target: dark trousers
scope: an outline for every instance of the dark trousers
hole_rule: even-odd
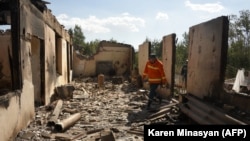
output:
[[[149,100],[148,101],[148,106],[149,108],[151,104],[153,99],[154,99],[154,97],[160,98],[159,99],[161,102],[161,98],[156,92],[157,87],[161,84],[150,84]]]
[[[187,77],[188,76],[184,75],[182,77],[182,88],[186,89],[187,87]]]

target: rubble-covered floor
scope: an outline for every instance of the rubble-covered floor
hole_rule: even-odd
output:
[[[16,141],[47,141],[61,140],[90,141],[143,141],[143,125],[156,124],[164,124],[169,125],[178,124],[182,124],[180,119],[181,115],[177,105],[179,101],[172,99],[164,99],[160,105],[157,101],[153,102],[152,109],[150,110],[146,110],[146,105],[148,98],[148,90],[136,89],[135,85],[125,81],[121,84],[114,84],[110,81],[106,80],[104,83],[104,88],[98,88],[97,78],[85,78],[83,79],[76,79],[70,84],[74,86],[73,97],[66,99],[62,99],[56,98],[50,105],[44,106],[36,107],[36,115],[34,120],[30,123],[28,127],[19,132],[16,138]],[[62,101],[62,105],[56,122],[65,121],[63,120],[68,119],[74,115],[80,115],[80,119],[71,123],[71,126],[64,127],[60,124],[59,129],[56,123],[51,125],[49,121],[51,121],[52,113],[54,113],[55,107],[58,106],[59,101]],[[67,121],[64,125],[68,125],[71,120]]]

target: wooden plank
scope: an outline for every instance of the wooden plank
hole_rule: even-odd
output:
[[[53,112],[47,124],[49,126],[54,126],[57,122],[58,117],[61,111],[62,105],[63,105],[63,101],[62,100],[58,100],[57,103],[56,107],[55,107]]]
[[[161,115],[150,119],[148,120],[151,121],[151,122],[164,117],[167,115],[163,114],[165,115]]]
[[[127,132],[131,134],[135,134],[139,136],[143,136],[144,135],[144,131],[140,131],[132,130],[126,130]]]
[[[169,104],[162,107],[161,106],[161,110],[157,112],[150,115],[149,114],[149,118],[151,118],[162,115],[162,114],[166,114],[170,109],[171,111],[171,107],[175,106],[177,103],[171,103]]]
[[[169,110],[172,110],[170,108],[166,108],[164,109],[163,109],[156,113],[149,115],[149,118],[153,118],[161,115],[166,115]]]
[[[75,141],[73,140],[78,140],[78,139],[86,137],[87,135],[86,131],[82,131],[84,132],[80,133],[77,135],[71,138],[73,139],[70,140]]]

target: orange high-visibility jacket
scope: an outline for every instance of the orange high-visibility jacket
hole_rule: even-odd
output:
[[[146,64],[143,75],[143,78],[148,78],[148,82],[151,84],[166,84],[167,81],[165,75],[162,62],[160,60],[156,59],[157,60],[153,63],[152,64],[149,60]]]

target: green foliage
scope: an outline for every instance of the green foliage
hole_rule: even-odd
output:
[[[99,43],[100,43],[100,41],[96,39],[96,40],[85,43],[84,50],[84,54],[90,56],[94,55],[97,51]]]
[[[183,40],[178,43],[177,42],[176,49],[176,53],[175,68],[176,73],[180,73],[181,68],[182,66],[188,58],[188,49],[189,41],[189,37],[188,33],[184,32],[185,33],[181,36],[183,36]]]
[[[71,27],[68,31],[69,33],[72,37],[73,41],[73,45],[75,49],[76,50],[81,51],[79,52],[86,56],[90,56],[96,53],[98,46],[98,45],[100,41],[96,39],[96,40],[88,42],[85,42],[85,37],[83,32],[82,31],[81,27],[79,25],[75,25],[74,29],[71,29]]]
[[[155,52],[159,59],[163,58],[162,57],[162,41],[155,39],[151,42],[151,48],[152,50],[150,51]]]
[[[231,15],[229,21],[230,19],[228,38],[229,45],[228,52],[226,75],[227,78],[235,77],[238,69],[243,68],[247,69],[245,70],[250,70],[250,44],[249,46],[250,40],[250,11],[248,10],[243,10],[239,12],[240,14],[238,18],[236,15]]]
[[[83,48],[85,41],[85,37],[80,26],[79,25],[75,25],[74,29],[69,28],[71,29],[69,29],[69,33],[72,37],[73,41],[73,45],[75,49],[75,50],[79,50],[80,52],[84,52],[84,48]]]
[[[84,45],[85,37],[80,26],[79,25],[75,25],[74,31],[73,34],[73,41],[74,45],[79,46],[83,46]]]
[[[68,31],[69,35],[73,37],[73,30],[70,28]]]
[[[155,39],[152,41],[147,37],[144,42],[144,43],[149,42],[151,46],[150,51],[151,52],[156,53],[157,56],[160,60],[162,56],[162,41],[157,39]]]

